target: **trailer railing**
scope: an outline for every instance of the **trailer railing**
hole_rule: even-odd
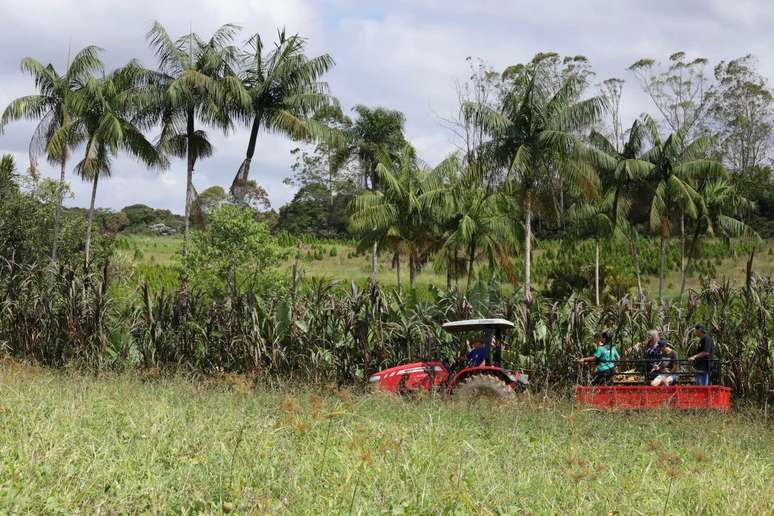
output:
[[[676,376],[678,384],[694,383],[696,371],[694,366],[695,362],[684,359],[673,360],[677,367],[675,371],[652,371],[653,367],[662,363],[664,359],[629,359],[614,361],[615,371],[611,383],[616,385],[639,384],[649,384],[658,374],[671,374]],[[709,359],[709,384],[720,385],[722,377],[722,361],[715,359]],[[578,384],[589,384],[595,370],[597,362],[580,364],[587,367],[579,369]]]

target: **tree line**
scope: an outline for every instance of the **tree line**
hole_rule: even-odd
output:
[[[739,89],[728,83],[727,74],[751,74],[748,58],[717,65],[718,85],[708,89],[699,68],[704,60],[687,61],[683,53],[672,55],[668,69],[654,72],[655,62],[643,59],[631,67],[663,115],[664,123],[645,113],[625,129],[620,121],[621,79],[604,81],[600,92],[590,92],[592,72],[585,57],[562,58],[555,54],[539,54],[529,63],[513,66],[500,73],[481,65],[473,70],[470,82],[459,89],[459,116],[448,123],[459,137],[461,149],[433,168],[419,161],[411,147],[382,149],[374,174],[378,187],[369,187],[350,204],[350,225],[364,240],[391,248],[399,275],[401,254],[408,256],[411,285],[417,265],[431,259],[446,266],[448,285],[454,276],[466,276],[470,288],[475,262],[483,258],[491,268],[503,270],[522,289],[525,302],[532,301],[531,269],[535,215],[554,225],[569,242],[585,239],[595,242],[595,302],[599,303],[599,263],[600,243],[629,241],[639,300],[644,302],[639,260],[638,233],[653,234],[659,242],[659,300],[663,302],[666,249],[671,239],[679,234],[681,245],[681,298],[685,290],[686,280],[706,238],[743,239],[749,250],[750,267],[761,237],[749,222],[756,205],[736,188],[734,179],[768,163],[764,150],[750,157],[750,146],[767,146],[771,126],[759,127],[759,137],[746,139],[739,134],[748,129],[739,119],[750,115],[738,111],[735,119],[722,110]],[[770,121],[770,100],[753,113]],[[754,92],[769,98],[768,89]],[[521,272],[514,271],[518,254]],[[745,169],[733,168],[743,161]]]
[[[46,65],[30,57],[22,59],[21,68],[33,77],[37,93],[12,100],[0,118],[0,132],[11,120],[26,119],[38,121],[30,145],[30,165],[34,169],[41,156],[60,167],[60,186],[52,241],[51,262],[56,266],[65,176],[74,151],[82,147],[83,153],[73,172],[93,184],[86,235],[85,260],[89,262],[90,231],[99,179],[110,176],[113,158],[123,151],[151,167],[167,169],[171,157],[185,158],[187,174],[184,225],[184,238],[187,246],[191,219],[197,206],[192,178],[196,163],[212,154],[213,149],[203,125],[228,133],[238,124],[251,126],[244,161],[235,173],[230,192],[236,201],[253,198],[260,188],[248,177],[259,131],[277,131],[297,139],[320,138],[334,139],[334,135],[310,116],[321,107],[337,103],[328,93],[327,84],[318,80],[334,63],[329,55],[308,58],[305,54],[306,39],[280,31],[273,46],[266,48],[259,34],[255,34],[241,47],[233,44],[240,29],[234,25],[223,25],[208,40],[192,32],[174,39],[161,24],[155,23],[145,37],[157,56],[158,66],[151,70],[135,60],[112,72],[105,72],[98,46],[89,46],[76,53],[61,73],[51,64]],[[152,142],[146,135],[154,129],[159,133]]]
[[[628,68],[652,101],[658,116],[643,114],[625,128],[620,116],[624,81],[615,77],[598,83],[586,57],[539,53],[531,61],[498,71],[470,59],[470,78],[457,86],[459,105],[456,114],[443,122],[457,140],[458,150],[436,165],[427,165],[404,136],[405,115],[383,107],[355,106],[353,119],[346,115],[322,78],[334,65],[331,55],[306,56],[306,39],[280,31],[270,47],[256,34],[237,45],[240,28],[229,23],[206,39],[192,32],[174,38],[157,22],[145,36],[158,61],[152,69],[135,60],[116,70],[105,72],[98,47],[88,46],[70,58],[63,73],[30,57],[22,60],[22,69],[34,78],[37,93],[11,101],[0,118],[0,131],[16,119],[38,121],[29,145],[32,171],[41,157],[60,167],[51,250],[51,264],[56,267],[66,172],[75,159],[74,173],[93,184],[85,231],[85,262],[89,264],[98,179],[109,177],[115,157],[124,152],[153,168],[167,169],[171,158],[186,159],[184,254],[188,249],[191,221],[204,216],[211,202],[257,206],[265,203],[265,192],[249,175],[260,132],[276,131],[314,146],[296,150],[291,182],[314,201],[312,217],[292,202],[285,211],[347,227],[371,255],[371,281],[375,283],[378,255],[389,256],[399,278],[406,259],[411,287],[422,268],[430,265],[446,272],[448,287],[464,278],[469,289],[480,264],[507,276],[522,292],[527,305],[533,301],[532,266],[536,234],[558,235],[568,241],[591,240],[595,246],[595,301],[599,304],[599,256],[607,242],[627,242],[636,276],[638,298],[644,302],[639,260],[638,235],[653,234],[659,245],[659,299],[663,301],[667,244],[680,236],[681,297],[688,276],[706,238],[743,239],[749,252],[749,271],[760,239],[755,211],[761,194],[751,177],[763,178],[770,187],[771,90],[750,56],[718,64],[710,78],[706,60],[675,52],[664,66],[651,59],[641,59]],[[228,133],[238,126],[250,127],[245,156],[229,188],[199,196],[192,185],[197,163],[214,152],[205,128]]]

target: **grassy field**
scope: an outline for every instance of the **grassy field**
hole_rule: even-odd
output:
[[[771,514],[774,498],[774,428],[753,411],[729,414],[637,413],[605,414],[574,408],[570,403],[525,397],[502,405],[472,405],[436,399],[411,400],[330,390],[325,392],[253,390],[239,378],[201,384],[178,378],[164,380],[126,376],[95,378],[39,370],[6,361],[0,364],[0,513],[61,514],[171,513],[416,514],[548,514],[571,513],[614,514]]]
[[[366,284],[370,276],[370,256],[353,256],[354,248],[345,244],[323,246],[325,253],[321,260],[303,259],[300,264],[306,278],[327,278]],[[182,246],[182,237],[160,237],[132,235],[127,238],[131,248],[120,251],[123,256],[136,263],[168,265],[174,262]],[[746,274],[746,255],[722,260],[717,266],[718,279],[728,278],[734,286],[744,285]],[[754,271],[763,276],[774,276],[774,242],[769,242],[756,256]],[[419,289],[425,289],[431,285],[445,288],[446,282],[445,272],[435,273],[430,264],[417,277],[416,284]],[[382,257],[379,264],[378,281],[384,285],[396,285],[396,274],[387,259]],[[669,271],[665,277],[665,289],[667,298],[675,297],[680,293],[680,271]],[[658,294],[658,279],[656,275],[644,276],[644,286],[654,299]],[[700,288],[700,282],[698,277],[688,278],[688,288]],[[405,263],[402,272],[402,284],[408,288],[408,270]],[[289,259],[279,266],[282,270],[289,271],[293,261]],[[540,260],[542,251],[536,250],[535,260]],[[460,280],[460,286],[464,288],[465,278]],[[335,248],[335,256],[330,256],[330,250]]]

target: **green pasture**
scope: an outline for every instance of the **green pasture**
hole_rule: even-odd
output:
[[[368,253],[356,255],[354,246],[344,243],[331,243],[304,247],[298,264],[305,278],[325,278],[348,282],[352,281],[361,285],[367,283],[370,277],[370,257]],[[118,248],[118,256],[132,264],[166,267],[175,264],[182,246],[182,238],[178,236],[153,236],[131,235],[123,238],[126,243]],[[734,287],[744,285],[746,274],[747,255],[740,254],[713,261],[717,271],[716,280],[728,279]],[[754,271],[761,276],[774,276],[774,243],[768,242],[755,256]],[[431,285],[446,287],[446,276],[444,271],[435,271],[431,262],[421,270],[416,279],[417,289],[424,290]],[[391,263],[391,256],[382,255],[379,259],[377,279],[383,285],[393,286],[397,284],[396,275]],[[680,289],[680,271],[670,270],[665,276],[666,298],[677,297]],[[644,275],[643,280],[645,288],[654,299],[658,296],[658,277],[654,275]],[[287,257],[279,267],[281,271],[290,271],[294,260],[294,250],[288,249]],[[401,272],[401,284],[407,289],[409,272],[405,258]],[[697,289],[702,285],[697,274],[687,280],[687,287]],[[545,258],[545,250],[537,248],[534,259],[536,263]],[[544,285],[545,279],[538,276],[534,279],[539,287]],[[464,289],[466,281],[464,277],[459,279],[459,286]],[[543,247],[556,246],[551,242],[546,242]]]

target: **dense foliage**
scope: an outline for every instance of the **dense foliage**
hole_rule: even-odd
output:
[[[300,235],[305,234],[325,238],[347,238],[346,207],[352,196],[346,193],[342,193],[331,195],[330,190],[319,184],[314,183],[301,187],[290,202],[280,208],[277,227],[278,231],[286,231],[293,234]]]
[[[686,306],[668,304],[660,311],[652,301],[643,306],[626,296],[602,309],[572,295],[562,302],[538,298],[530,306],[519,302],[520,292],[504,296],[495,284],[479,283],[466,295],[433,289],[430,299],[422,300],[378,287],[364,290],[319,280],[299,282],[212,298],[192,289],[152,292],[146,285],[135,291],[130,304],[116,303],[110,296],[111,267],[89,275],[66,269],[57,275],[50,303],[46,269],[4,261],[0,270],[0,349],[13,356],[55,366],[71,364],[97,369],[179,367],[210,373],[218,371],[249,372],[266,377],[282,377],[314,381],[363,382],[370,372],[405,361],[439,356],[454,360],[460,347],[439,325],[449,319],[499,315],[516,322],[517,328],[508,342],[505,360],[513,366],[530,369],[538,385],[570,384],[579,379],[574,359],[588,353],[592,333],[609,328],[624,356],[634,352],[650,328],[656,327],[683,357],[691,345],[692,324],[703,320],[717,340],[717,353],[725,363],[723,380],[741,396],[772,401],[774,353],[770,343],[774,322],[770,309],[774,296],[774,283],[758,278],[748,290],[708,282],[700,292],[692,292]]]
[[[67,194],[60,192],[59,184],[54,181],[20,173],[10,155],[0,157],[0,257],[25,264],[42,263],[49,257],[55,232],[59,234],[58,256],[66,263],[71,263],[78,259],[83,250],[85,218],[77,212],[65,212],[61,214],[58,225],[56,215],[59,196]]]

